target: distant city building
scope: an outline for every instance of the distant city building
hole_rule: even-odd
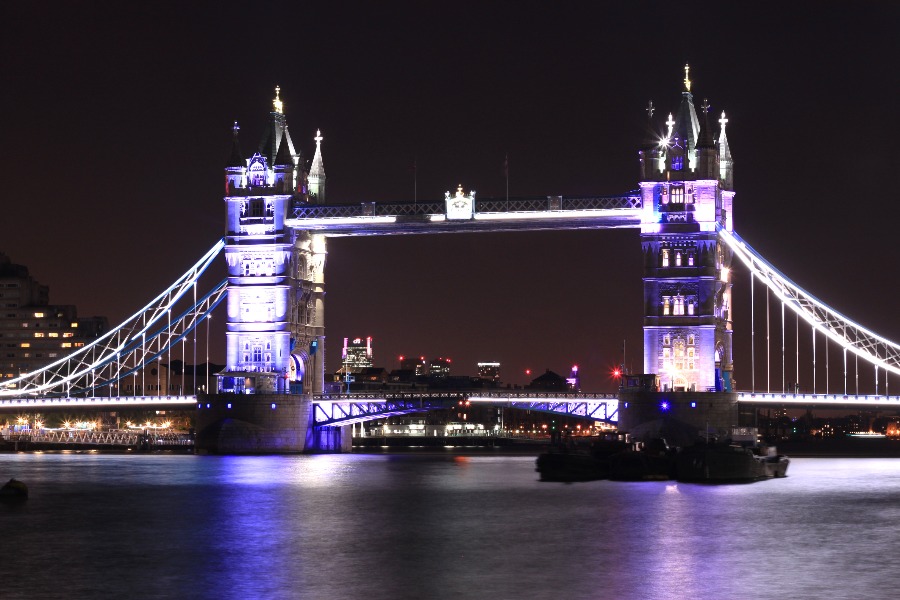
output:
[[[560,375],[548,369],[545,373],[532,380],[525,388],[529,390],[548,391],[565,391],[569,390],[567,380]]]
[[[438,357],[429,361],[428,375],[433,378],[439,378],[448,377],[450,374],[450,367],[451,359],[442,357]]]
[[[50,305],[49,300],[49,287],[38,283],[29,274],[27,267],[11,263],[9,257],[0,252],[0,353],[0,381],[11,379],[33,371],[61,358],[78,348],[90,343],[109,330],[108,320],[104,317],[78,318],[75,305]]]
[[[566,380],[567,386],[569,391],[576,392],[581,392],[579,371],[577,365],[573,365],[571,370],[570,375]]]
[[[418,357],[410,357],[400,356],[400,370],[413,372],[415,376],[424,376],[427,372],[427,365],[424,356]]]
[[[500,368],[501,366],[499,362],[477,362],[478,375],[482,379],[490,380],[498,383],[500,379]]]
[[[342,352],[342,367],[341,371],[344,373],[358,373],[365,369],[373,366],[372,336],[364,338],[354,338],[351,342],[348,338],[344,338],[344,344]]]

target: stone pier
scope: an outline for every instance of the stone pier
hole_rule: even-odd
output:
[[[345,427],[327,427],[315,428],[312,423],[312,414],[310,396],[305,394],[210,394],[198,396],[195,451],[202,454],[277,454],[342,452],[351,450],[351,441],[349,429]]]

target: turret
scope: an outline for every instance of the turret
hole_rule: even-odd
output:
[[[733,190],[733,161],[725,131],[725,127],[728,121],[723,110],[719,121],[721,128],[718,143],[719,164],[720,164],[719,176],[721,180],[723,189],[728,190]]]
[[[321,204],[325,204],[325,185],[326,179],[321,150],[321,143],[323,138],[319,129],[315,138],[316,144],[316,148],[313,160],[308,174],[309,196],[311,203]]]
[[[293,193],[294,189],[293,180],[294,182],[294,168],[293,159],[288,148],[289,144],[289,138],[284,134],[273,162],[273,171],[274,179],[273,183],[276,193],[283,194]]]
[[[704,103],[701,107],[703,116],[701,127],[696,147],[697,164],[696,173],[697,180],[711,180],[719,178],[719,165],[718,152],[709,123],[708,114],[709,104],[704,98]]]
[[[225,169],[226,180],[225,183],[225,191],[226,195],[232,195],[235,189],[244,187],[245,183],[244,180],[246,168],[246,161],[243,157],[240,149],[239,140],[239,127],[236,120],[233,127],[233,142],[230,156]]]

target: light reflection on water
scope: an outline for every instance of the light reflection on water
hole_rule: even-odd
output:
[[[788,478],[747,485],[711,486],[662,482],[628,483],[601,481],[569,485],[538,482],[532,456],[418,454],[249,457],[201,457],[178,455],[0,454],[0,479],[13,476],[29,483],[31,498],[22,506],[0,505],[0,582],[3,598],[603,598],[817,598],[893,597],[900,513],[900,463],[892,459],[794,459]]]

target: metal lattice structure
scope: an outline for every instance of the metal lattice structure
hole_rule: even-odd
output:
[[[519,213],[557,211],[614,210],[640,209],[643,204],[639,195],[621,195],[617,196],[576,197],[550,196],[531,198],[497,199],[478,199],[475,203],[475,214],[496,213]],[[399,217],[441,215],[446,211],[446,204],[442,201],[422,203],[390,203],[386,204],[367,202],[345,205],[298,205],[293,208],[293,218],[302,220],[365,217]]]
[[[843,349],[852,353],[873,365],[891,373],[900,374],[900,345],[880,336],[831,308],[796,284],[783,274],[736,234],[720,229],[719,237],[750,270],[751,276],[760,280],[789,308],[818,332],[839,345]]]
[[[313,403],[314,421],[317,426],[331,426],[346,425],[393,416],[423,412],[430,410],[450,408],[461,402],[485,404],[615,422],[618,417],[618,397],[614,394],[600,394],[537,392],[476,391],[448,391],[444,392],[422,392],[331,394],[316,396]]]
[[[203,321],[225,296],[228,280],[223,280],[210,291],[198,298],[198,280],[225,246],[221,239],[192,267],[142,309],[95,341],[75,350],[70,354],[38,370],[3,382],[0,397],[57,396],[92,396],[102,389],[107,395],[114,396],[113,387],[117,382],[142,370],[147,364],[168,353]]]

